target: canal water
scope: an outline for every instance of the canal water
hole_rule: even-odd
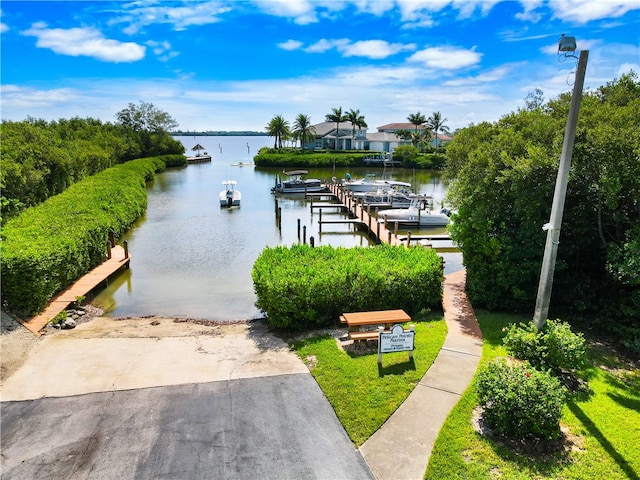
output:
[[[253,264],[264,247],[300,243],[313,237],[315,244],[350,247],[370,245],[370,240],[365,233],[348,224],[325,225],[320,234],[318,227],[319,214],[310,210],[310,202],[303,195],[277,196],[270,192],[281,172],[281,168],[256,168],[252,165],[253,157],[262,146],[273,146],[271,137],[231,136],[211,137],[177,137],[189,152],[198,142],[212,158],[210,163],[194,164],[160,173],[147,186],[148,208],[145,216],[139,219],[125,235],[131,257],[131,267],[113,279],[108,286],[94,298],[93,303],[104,310],[106,316],[119,317],[152,315],[225,321],[252,319],[262,316],[256,307],[251,274]],[[446,186],[434,172],[412,171],[396,168],[325,169],[309,169],[309,178],[344,178],[348,171],[354,179],[372,172],[378,177],[411,182],[416,192],[432,195],[437,205],[445,198]],[[241,206],[229,209],[220,207],[218,198],[224,180],[235,180],[242,195]],[[460,253],[444,253],[446,272],[462,269]],[[346,215],[337,211],[324,210],[323,217]],[[282,212],[280,227],[276,219],[276,201]],[[427,233],[446,233],[442,229],[429,229]],[[417,236],[426,231],[413,231]]]

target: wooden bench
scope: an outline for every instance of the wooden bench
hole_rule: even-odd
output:
[[[389,331],[394,324],[399,324],[411,321],[411,317],[403,309],[394,310],[372,311],[345,313],[339,317],[341,322],[347,324],[349,329],[349,338],[355,341],[372,340],[378,338],[378,330],[362,330],[366,327],[376,327],[383,326],[385,330]]]

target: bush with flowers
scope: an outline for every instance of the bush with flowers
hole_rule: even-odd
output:
[[[498,359],[489,363],[478,373],[475,384],[480,404],[484,409],[483,416],[489,426],[497,433],[507,435],[517,439],[533,439],[552,440],[558,438],[560,431],[559,423],[565,398],[565,390],[557,379],[547,372],[536,370],[529,362]]]

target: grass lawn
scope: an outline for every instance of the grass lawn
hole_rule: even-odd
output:
[[[310,368],[311,372],[336,412],[337,416],[355,445],[359,446],[371,436],[402,403],[422,378],[437,356],[446,336],[446,324],[440,311],[439,316],[416,316],[412,322],[416,330],[413,361],[408,361],[408,352],[400,352],[383,355],[382,368],[377,367],[377,352],[357,355],[347,353],[339,347],[336,339],[326,336],[310,338],[294,343],[293,347]]]
[[[471,423],[472,413],[477,405],[477,399],[473,386],[468,389],[449,416],[440,432],[430,459],[425,478],[430,479],[607,479],[638,479],[640,475],[640,369],[601,345],[590,343],[588,364],[578,375],[589,382],[590,393],[572,394],[564,409],[561,425],[565,434],[563,445],[554,453],[538,454],[528,451],[515,452],[501,443],[490,439],[476,432]],[[482,363],[507,354],[502,345],[503,327],[513,322],[528,321],[525,317],[490,313],[480,310],[476,314],[484,336],[484,342]]]

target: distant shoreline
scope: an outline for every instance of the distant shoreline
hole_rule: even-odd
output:
[[[171,136],[268,136],[267,132],[247,131],[217,131],[195,132],[189,132],[177,131],[175,132],[171,132]]]

